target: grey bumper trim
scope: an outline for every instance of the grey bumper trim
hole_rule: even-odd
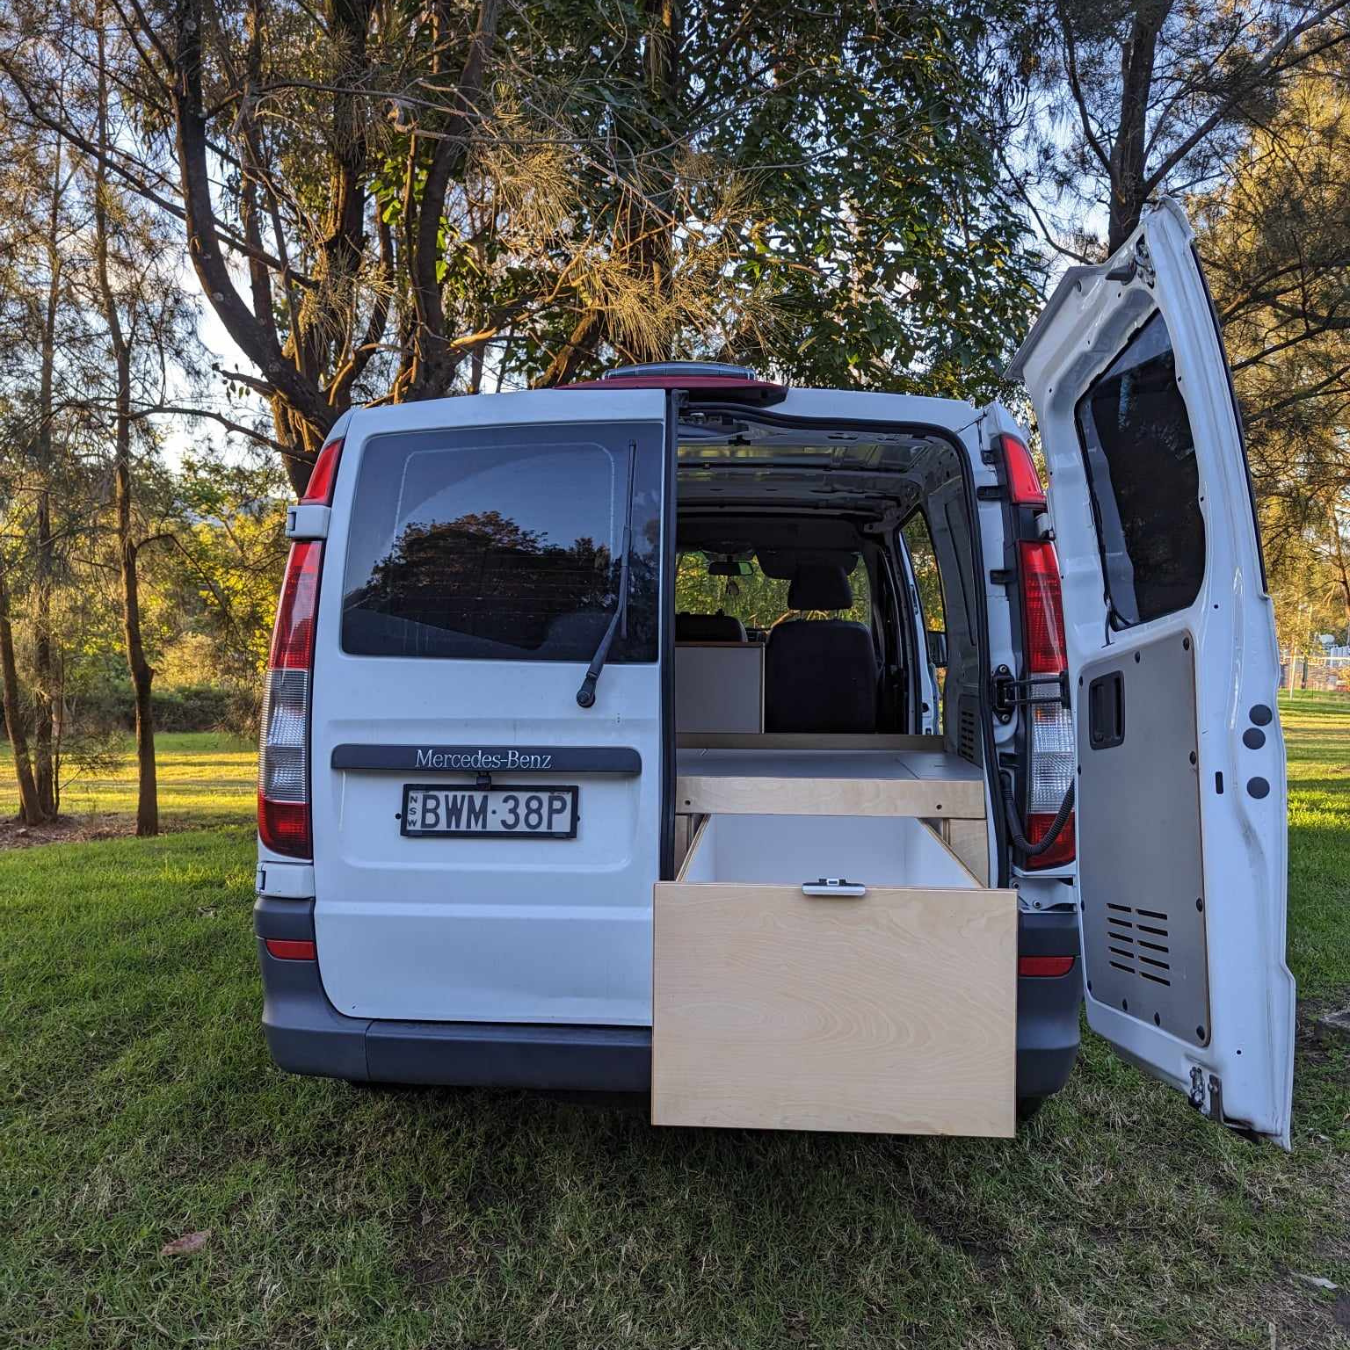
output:
[[[264,1029],[273,1060],[285,1071],[354,1081],[646,1093],[650,1089],[651,1033],[649,1028],[557,1025],[377,1021],[343,1016],[334,1009],[321,986],[318,962],[279,960],[266,953],[265,937],[313,938],[313,902],[278,901],[262,896],[254,908],[264,992]],[[1078,1049],[1081,976],[1078,968],[1063,978],[1018,980],[1017,1091],[1021,1097],[1047,1096],[1059,1090],[1069,1077]],[[1021,951],[1042,954],[1077,954],[1077,923],[1074,914],[1022,915]]]

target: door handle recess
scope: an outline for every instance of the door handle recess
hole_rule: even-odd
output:
[[[1125,736],[1124,711],[1123,672],[1114,671],[1095,679],[1088,685],[1088,726],[1090,747],[1094,750],[1111,748],[1122,744]]]

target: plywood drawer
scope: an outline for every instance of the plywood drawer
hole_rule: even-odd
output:
[[[655,890],[652,1118],[655,1124],[1009,1136],[1014,1130],[1017,912],[1014,892],[980,888],[928,827],[916,820],[751,816],[711,817],[704,823],[678,881],[658,883]],[[818,898],[803,894],[802,884],[824,876],[866,884],[863,896]]]

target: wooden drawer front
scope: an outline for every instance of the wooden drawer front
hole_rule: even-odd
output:
[[[667,1125],[1009,1136],[1014,1133],[1017,907],[1013,891],[973,889],[872,888],[861,898],[807,898],[798,886],[676,881],[655,886],[652,1121]]]

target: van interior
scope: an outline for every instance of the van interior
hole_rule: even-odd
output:
[[[714,844],[746,826],[726,820],[707,830],[703,819],[727,810],[832,820],[840,858],[859,858],[843,837],[858,815],[894,815],[889,854],[871,857],[873,885],[989,885],[979,708],[977,621],[965,598],[976,594],[961,451],[942,435],[920,428],[820,429],[742,410],[695,408],[681,420],[676,475],[675,729],[678,746],[676,860],[686,874],[749,881],[726,873],[734,861],[760,875],[767,866],[779,882],[801,882],[790,836],[803,822],[783,820],[784,845],[762,851]]]

